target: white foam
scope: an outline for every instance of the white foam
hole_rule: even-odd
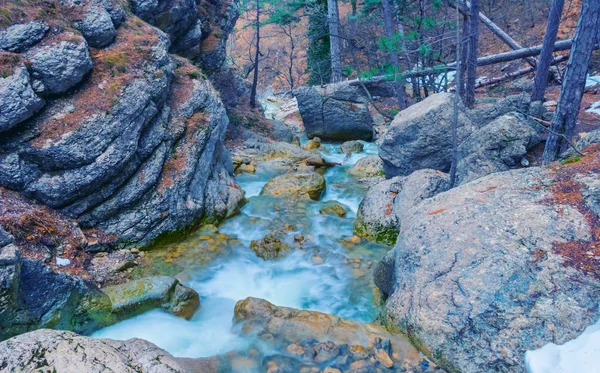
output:
[[[526,368],[529,373],[596,373],[600,372],[600,320],[595,324],[590,326],[578,337],[562,345],[558,345],[550,343],[536,350],[526,352],[525,357],[525,362]]]

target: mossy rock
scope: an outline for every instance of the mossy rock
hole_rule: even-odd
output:
[[[323,207],[319,210],[321,214],[332,215],[336,215],[339,217],[343,217],[347,214],[347,210],[340,204],[336,202],[327,205]]]
[[[112,303],[112,312],[120,319],[126,319],[156,308],[162,308],[177,316],[187,319],[191,318],[200,305],[199,296],[196,291],[183,285],[177,280],[173,278],[165,276],[155,276],[143,278],[117,285],[104,288],[103,291],[110,299]]]

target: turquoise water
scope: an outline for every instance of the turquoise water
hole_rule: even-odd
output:
[[[373,321],[377,313],[373,300],[372,268],[390,247],[365,242],[355,244],[348,241],[353,235],[353,222],[359,204],[366,191],[346,172],[356,161],[365,155],[377,153],[377,146],[365,142],[365,150],[360,154],[353,154],[347,161],[345,155],[338,153],[339,144],[323,144],[321,151],[325,160],[343,163],[342,166],[330,168],[324,174],[328,188],[320,201],[287,201],[259,194],[264,184],[283,170],[262,163],[255,174],[242,174],[237,179],[249,200],[238,215],[227,220],[218,227],[219,232],[199,232],[178,243],[153,252],[154,274],[161,273],[176,277],[200,294],[202,306],[189,322],[160,310],[154,310],[98,331],[92,336],[116,339],[142,338],[152,342],[176,356],[189,357],[205,357],[248,348],[250,342],[231,331],[234,305],[238,301],[250,296],[265,299],[276,305],[331,313],[346,318],[367,322]],[[289,245],[294,246],[294,235],[301,234],[306,240],[303,246],[281,260],[265,261],[259,258],[248,248],[251,240],[259,239],[273,231],[281,233]],[[319,214],[319,209],[329,201],[339,201],[349,210],[345,218]]]

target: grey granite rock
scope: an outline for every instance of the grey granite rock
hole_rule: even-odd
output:
[[[33,21],[25,24],[16,24],[9,27],[4,31],[0,32],[0,50],[3,50],[11,52],[23,52],[25,51],[43,39],[49,29],[49,27],[43,23],[38,21]]]
[[[0,132],[8,130],[31,117],[44,106],[45,101],[36,95],[31,85],[30,76],[27,70],[23,65],[15,69],[12,75],[5,78],[0,78],[0,102],[2,102],[0,109]]]
[[[30,61],[30,69],[32,78],[40,83],[39,87],[34,85],[37,92],[45,94],[58,94],[66,91],[78,83],[89,73],[93,66],[88,50],[88,46],[84,39],[77,35],[72,33],[67,33],[62,36],[69,39],[51,43],[39,45],[27,53]]]

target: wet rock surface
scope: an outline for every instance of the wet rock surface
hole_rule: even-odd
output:
[[[324,140],[371,140],[373,136],[373,121],[368,108],[368,101],[359,88],[344,84],[326,86],[325,88],[313,87],[300,87],[294,91],[307,135],[311,138],[317,136]]]
[[[411,208],[397,210],[401,228],[395,248],[377,267],[375,281],[383,292],[389,295],[385,307],[384,323],[405,332],[422,351],[426,351],[448,370],[462,372],[499,371],[522,371],[525,351],[539,348],[549,342],[561,344],[576,337],[588,326],[597,321],[600,276],[597,269],[597,213],[593,199],[598,197],[597,179],[598,149],[591,147],[588,155],[580,161],[565,165],[555,165],[549,169],[534,168],[497,173],[473,181],[418,203]]]
[[[250,249],[254,251],[257,256],[265,260],[275,260],[280,258],[291,252],[291,247],[273,234],[269,234],[261,239],[251,241],[250,245]]]
[[[354,225],[354,231],[359,235],[373,241],[395,244],[401,222],[399,212],[410,208],[421,201],[431,197],[448,189],[448,175],[438,171],[425,169],[417,171],[406,177],[395,177],[379,183],[370,188],[359,207]]]
[[[269,195],[275,197],[286,198],[319,200],[325,189],[325,180],[321,175],[315,172],[304,172],[302,173],[292,173],[282,175],[268,181],[266,185],[262,188],[261,194]]]
[[[353,167],[349,169],[348,173],[357,177],[362,178],[366,178],[384,175],[383,166],[383,162],[378,155],[371,155],[360,159]]]
[[[40,261],[22,257],[17,247],[13,243],[0,248],[0,341],[35,328],[45,328],[68,329],[84,333],[88,333],[114,322],[109,298],[105,295],[92,284],[78,277],[55,271]]]
[[[175,315],[189,320],[200,305],[199,295],[194,290],[183,285],[177,280],[173,278],[165,276],[157,276],[138,279],[121,284],[107,287],[101,290],[109,297],[112,304],[112,312],[120,319],[124,319],[129,318],[155,308],[162,308]]]
[[[235,309],[235,320],[243,334],[256,335],[261,341],[277,351],[284,350],[263,358],[263,366],[278,367],[286,372],[309,371],[341,372],[368,371],[403,371],[426,372],[442,371],[433,363],[422,355],[405,339],[389,332],[380,326],[359,323],[323,313],[276,306],[264,300],[253,298],[248,298],[237,303]]]

